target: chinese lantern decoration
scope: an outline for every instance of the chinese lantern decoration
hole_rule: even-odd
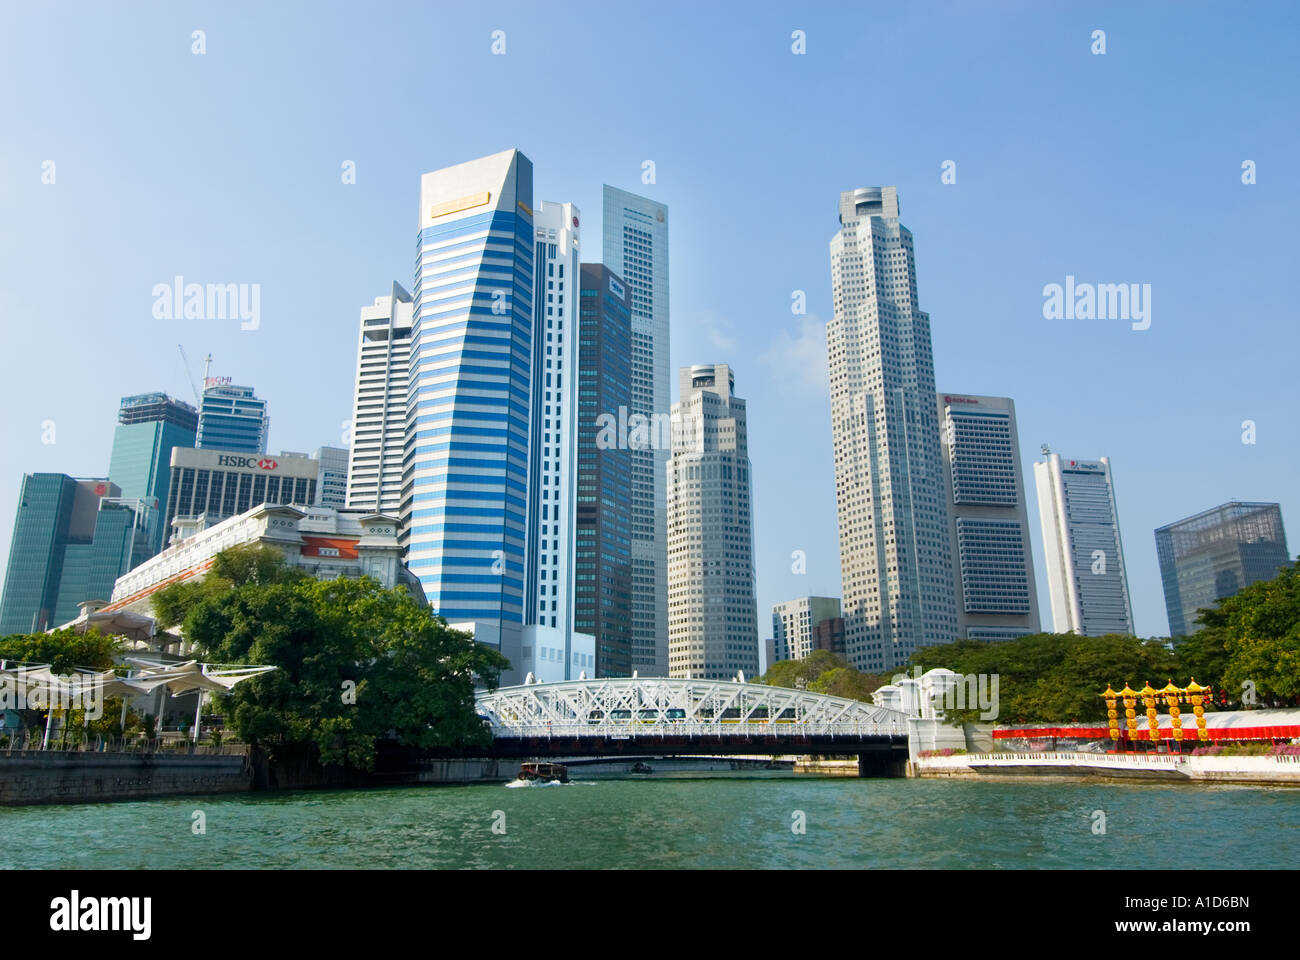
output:
[[[1180,747],[1183,735],[1179,705],[1180,701],[1185,693],[1184,690],[1173,685],[1171,679],[1165,688],[1160,691],[1169,709],[1173,738]]]
[[[1102,695],[1105,700],[1107,708],[1108,726],[1109,737],[1113,742],[1117,742],[1120,735],[1118,727],[1118,716],[1116,700],[1118,695],[1112,688],[1109,683],[1107,689]]]
[[[1126,683],[1125,688],[1118,693],[1123,700],[1129,743],[1135,743],[1137,739],[1137,725],[1135,709],[1137,693]]]
[[[1204,742],[1208,741],[1204,708],[1205,695],[1210,692],[1208,688],[1203,688],[1192,678],[1185,691],[1192,704],[1197,726],[1197,737],[1199,741]]]
[[[1148,722],[1148,738],[1153,743],[1159,743],[1159,733],[1158,716],[1156,707],[1158,692],[1149,683],[1145,683],[1144,688],[1140,691],[1146,710],[1146,715]]]

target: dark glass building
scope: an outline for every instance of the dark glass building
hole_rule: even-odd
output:
[[[630,676],[632,671],[631,459],[626,426],[631,397],[631,316],[627,289],[615,272],[600,264],[580,265],[578,423],[574,630],[595,635],[596,676]]]
[[[1279,504],[1273,503],[1251,503],[1234,501],[1157,529],[1155,535],[1171,637],[1187,636],[1202,628],[1196,621],[1198,609],[1215,607],[1217,601],[1232,596],[1251,583],[1274,578],[1289,559]]]

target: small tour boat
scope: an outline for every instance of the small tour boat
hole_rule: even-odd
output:
[[[637,761],[629,773],[636,774],[649,774],[653,773],[652,767],[643,761]]]
[[[541,781],[548,782],[557,781],[561,783],[569,783],[568,770],[563,764],[544,762],[526,762],[521,765],[520,771],[516,779],[522,781]]]

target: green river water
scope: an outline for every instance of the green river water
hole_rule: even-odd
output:
[[[1300,864],[1300,789],[1201,785],[1135,785],[1073,781],[990,782],[794,777],[715,778],[685,775],[509,788],[502,784],[211,796],[96,805],[0,808],[0,868],[1101,868],[1140,863],[1152,867],[1186,868],[1190,851],[1202,866],[1293,868]],[[202,811],[206,833],[194,833],[195,811]]]

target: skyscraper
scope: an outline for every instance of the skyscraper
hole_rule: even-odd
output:
[[[706,364],[680,368],[680,400],[672,407],[672,454],[666,467],[669,637],[669,676],[728,680],[742,670],[748,678],[758,673],[759,660],[754,581],[750,463],[747,453],[746,403],[734,394],[734,375],[727,364]]]
[[[840,229],[830,243],[834,314],[827,328],[827,339],[847,657],[857,668],[877,673],[906,662],[917,646],[951,642],[957,631],[951,550],[937,416],[929,317],[919,309],[912,235],[900,222],[896,188],[873,186],[840,194]]]
[[[609,420],[626,411],[631,398],[630,383],[632,326],[628,290],[616,274],[605,265],[584,263],[580,268],[577,490],[575,516],[575,629],[595,635],[596,676],[627,677],[632,673],[632,554],[631,550],[632,454],[619,429],[609,430]]]
[[[1034,463],[1034,469],[1055,632],[1092,636],[1133,633],[1133,622],[1109,458],[1092,461],[1064,459],[1059,454],[1047,454],[1046,460]]]
[[[158,392],[123,397],[119,409],[119,422],[115,430],[109,470],[109,480],[120,488],[123,498],[140,499],[152,504],[154,514],[152,552],[160,551],[164,534],[162,519],[166,516],[171,452],[174,447],[193,448],[196,441],[198,414],[194,407]]]
[[[525,564],[523,668],[538,678],[575,679],[583,672],[595,675],[594,640],[585,635],[575,647],[573,629],[576,471],[577,467],[577,405],[579,376],[580,220],[578,209],[571,203],[542,202],[534,212],[535,247],[534,324],[527,525],[528,541]]]
[[[176,532],[175,525],[176,518],[191,518],[204,515],[209,526],[229,517],[241,514],[263,503],[308,507],[316,503],[320,466],[319,462],[303,456],[283,454],[274,457],[210,450],[175,448],[172,452],[167,510],[162,520],[164,545],[169,544]]]
[[[476,639],[500,650],[513,664],[503,682],[515,680],[521,656],[533,321],[534,248],[532,163],[514,149],[421,176],[400,530],[409,568],[421,581],[431,605],[448,620],[473,630]]]
[[[402,466],[405,449],[409,362],[413,319],[413,307],[410,294],[394,281],[390,295],[376,298],[373,305],[361,307],[346,500],[347,508],[369,510],[397,516],[401,508]]]
[[[195,447],[245,453],[266,453],[269,428],[266,402],[255,396],[253,387],[233,385],[229,377],[213,378],[206,378],[200,407]]]
[[[1250,584],[1276,577],[1280,568],[1290,562],[1279,504],[1257,503],[1233,501],[1157,529],[1155,536],[1171,637],[1187,636],[1202,629],[1197,619],[1199,609],[1216,607],[1218,600],[1231,597]]]
[[[822,627],[823,632],[832,633],[836,621],[842,626],[840,599],[809,596],[775,604],[772,608],[773,642],[773,661],[804,659],[818,648],[818,628]]]
[[[668,209],[666,205],[605,185],[603,193],[603,262],[627,284],[632,315],[631,390],[630,413],[667,420],[670,414]],[[667,671],[667,589],[664,514],[665,500],[664,479],[669,451],[663,447],[637,445],[632,451],[633,667],[643,676],[665,676]],[[653,437],[668,433],[655,429]]]
[[[76,479],[62,474],[38,473],[24,475],[14,527],[3,594],[0,600],[0,635],[43,631],[75,619],[82,601],[109,598],[116,578],[150,555],[152,511],[138,500],[127,501],[119,497],[120,489],[105,479]]]
[[[323,506],[338,510],[345,509],[346,501],[346,492],[350,453],[349,449],[323,446],[310,453],[285,450],[279,454],[279,459],[294,458],[314,460],[318,465],[318,469],[314,500],[309,505]]]
[[[959,638],[997,641],[1040,631],[1040,624],[1014,403],[1011,399],[964,394],[938,394],[937,407],[942,435],[946,499],[949,512]]]

